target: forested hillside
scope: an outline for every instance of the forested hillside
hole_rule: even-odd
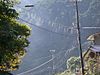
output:
[[[16,73],[18,73],[29,70],[29,69],[37,66],[50,59],[51,57],[50,49],[51,50],[56,50],[54,62],[56,63],[60,60],[63,59],[67,60],[69,57],[74,56],[79,56],[79,52],[78,48],[73,48],[76,47],[77,47],[77,39],[76,22],[76,16],[75,11],[76,13],[75,4],[76,3],[69,1],[71,0],[26,0],[22,0],[20,4],[15,7],[20,13],[20,17],[19,20],[24,23],[28,23],[31,26],[32,30],[32,35],[29,40],[31,41],[30,48],[29,46],[30,52],[29,50],[26,56],[23,60],[23,64],[22,62],[21,67]],[[88,36],[94,33],[99,32],[100,32],[99,26],[100,22],[100,9],[99,11],[100,4],[100,0],[81,0],[78,2],[79,8],[80,24],[81,32],[81,36],[82,44],[84,44],[85,43]],[[28,4],[34,4],[34,7],[30,8],[25,8],[24,6]],[[69,50],[70,48],[70,54],[64,56],[66,53],[61,51],[65,51]],[[49,58],[45,59],[45,58],[38,60],[37,59],[41,57],[48,57],[46,56],[50,56]],[[63,62],[58,63],[60,64],[65,63],[65,64],[60,67],[61,68],[65,66],[66,64],[65,61]],[[45,64],[51,67],[52,63],[52,62]],[[88,45],[87,44],[83,46],[84,50],[86,49]],[[59,69],[56,64],[56,69],[59,70]],[[42,67],[44,68],[44,69],[48,67],[46,66]],[[59,52],[62,52],[60,55]],[[41,69],[40,67],[39,71]],[[56,55],[57,53],[57,57]]]

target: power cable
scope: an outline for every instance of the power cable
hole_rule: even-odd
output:
[[[57,34],[64,36],[66,36],[66,34],[54,32],[55,31],[49,30],[47,29],[39,26],[32,23],[27,22],[29,21],[24,20],[21,18],[18,19],[28,24],[38,28],[43,30],[49,32]]]
[[[49,30],[47,29],[39,26],[32,23],[27,22],[29,21],[23,20],[22,18],[18,18],[23,21],[24,21],[24,22],[36,27],[43,30],[53,33],[61,35],[66,36],[66,34],[54,32],[55,31]],[[22,9],[28,11],[26,9],[22,8],[19,6],[16,7],[20,7]]]
[[[55,33],[61,35],[65,36],[64,35],[66,36],[66,34],[55,32],[51,30],[49,30],[45,28],[39,26],[32,23],[27,22],[29,21],[24,20],[21,18],[20,17],[21,20],[31,25],[34,25],[39,28],[49,32]],[[18,7],[28,12],[29,12],[29,11],[19,6],[16,7]],[[31,11],[31,13],[32,13],[32,12]]]
[[[82,29],[100,29],[100,27],[82,27]]]

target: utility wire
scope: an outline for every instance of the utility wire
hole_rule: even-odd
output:
[[[29,21],[23,20],[22,18],[18,18],[21,20],[29,24],[34,26],[43,30],[57,34],[61,35],[66,36],[66,34],[54,32],[55,31],[49,30],[47,29],[39,26],[32,23],[27,22]],[[16,7],[18,7],[28,12],[29,12],[29,11],[19,6]],[[32,13],[32,12],[31,11],[31,13]]]
[[[20,18],[18,19],[28,24],[38,28],[43,30],[49,32],[57,34],[64,36],[66,36],[66,34],[54,32],[55,31],[49,30],[47,29],[34,24],[22,19],[23,18]]]
[[[20,20],[31,25],[43,30],[53,33],[58,34],[64,36],[66,36],[66,34],[54,32],[55,31],[49,30],[47,29],[34,24],[27,21],[21,18],[19,18]],[[19,7],[24,10],[29,11],[25,9],[20,7],[21,6],[16,6]]]
[[[31,25],[35,25],[34,26],[43,30],[57,34],[64,36],[68,36],[66,34],[55,32],[51,30],[49,30],[45,28],[39,26],[32,23],[27,22],[29,21],[23,20],[22,18],[18,18],[21,20]],[[28,12],[30,11],[28,10],[27,10],[19,6],[15,6],[18,7]],[[32,13],[32,12],[31,11],[31,13]]]

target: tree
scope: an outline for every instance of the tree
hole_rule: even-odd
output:
[[[80,58],[78,57],[72,57],[68,59],[67,62],[67,66],[72,72],[76,72],[75,71],[76,68],[80,68],[81,64],[80,66]]]
[[[9,71],[16,70],[18,68],[21,61],[21,58],[25,55],[26,51],[26,47],[28,47],[29,43],[28,38],[30,34],[31,29],[30,28],[30,27],[25,24],[22,24],[17,20],[19,15],[15,9],[14,8],[13,9],[14,5],[18,2],[14,0],[0,0],[0,71]]]

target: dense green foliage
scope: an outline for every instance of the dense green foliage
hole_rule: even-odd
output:
[[[28,37],[30,34],[30,29],[31,31],[30,27],[24,24],[19,23],[18,19],[17,21],[18,17],[18,13],[17,12],[13,7],[16,3],[16,1],[14,0],[0,0],[0,70],[3,71],[9,71],[17,69],[20,62],[21,62],[20,60],[23,55],[25,55],[26,51],[26,49],[25,49],[29,44]]]

